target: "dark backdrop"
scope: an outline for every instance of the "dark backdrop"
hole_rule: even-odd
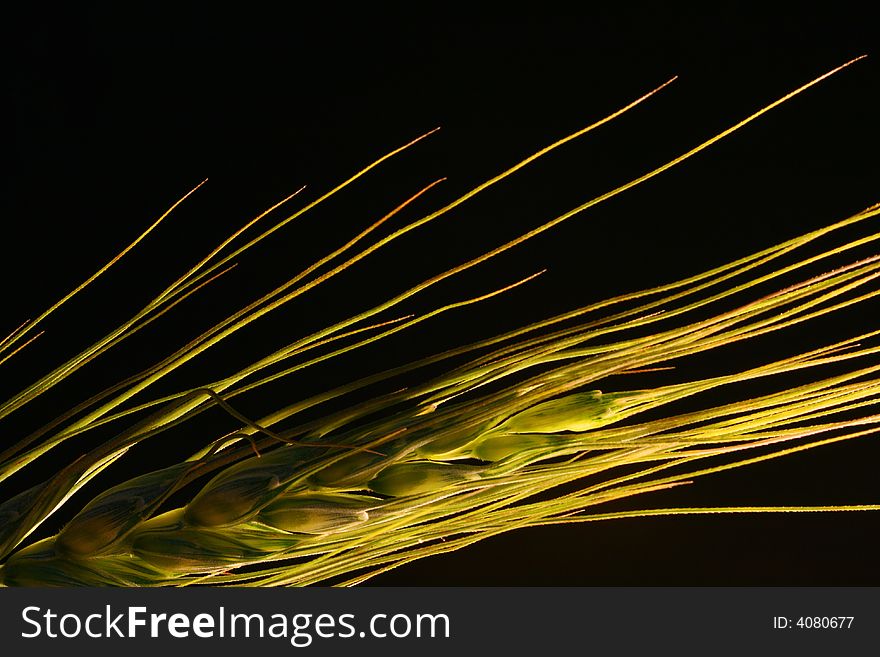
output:
[[[631,101],[674,75],[680,80],[632,113],[546,158],[435,226],[427,227],[313,296],[246,331],[201,365],[186,368],[168,389],[221,374],[315,327],[476,253],[666,161],[813,77],[863,53],[871,56],[689,162],[408,305],[414,312],[505,284],[541,268],[549,272],[527,288],[437,322],[337,366],[321,368],[241,403],[250,413],[346,378],[618,293],[676,279],[835,221],[878,200],[877,113],[880,50],[868,16],[840,6],[824,13],[751,11],[734,2],[688,11],[661,6],[571,13],[543,4],[533,11],[450,10],[446,5],[351,10],[341,5],[316,13],[291,4],[287,11],[188,5],[169,10],[97,7],[40,8],[6,16],[3,84],[6,101],[0,276],[4,286],[0,334],[32,316],[102,264],[182,194],[206,177],[210,180],[163,228],[72,306],[46,324],[47,335],[0,371],[0,392],[7,393],[123,320],[242,221],[304,184],[307,201],[388,150],[438,125],[443,130],[370,175],[322,209],[291,226],[217,285],[190,301],[104,364],[96,363],[69,385],[6,425],[4,441],[122,371],[135,371],[220,318],[224,310],[252,299],[437,177],[449,179],[396,221],[438,206],[537,149]],[[519,531],[446,556],[430,558],[376,579],[375,584],[878,584],[875,514],[822,516],[729,516],[634,520]],[[875,440],[865,439],[729,474],[641,502],[648,506],[672,505],[877,503]],[[697,362],[686,371],[696,377],[872,328],[876,317],[868,306],[841,319]],[[144,450],[107,476],[120,478],[174,452],[168,444]],[[52,456],[60,463],[82,447]],[[57,531],[63,513],[43,530]]]

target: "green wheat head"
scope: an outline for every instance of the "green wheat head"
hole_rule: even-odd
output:
[[[390,337],[443,313],[452,313],[531,281],[538,273],[499,289],[478,292],[418,316],[394,316],[398,305],[440,282],[476,266],[681,163],[842,68],[851,61],[796,90],[662,166],[545,222],[535,229],[356,314],[295,341],[222,378],[163,397],[151,396],[151,386],[190,361],[207,358],[213,346],[410,232],[436,220],[560,146],[608,122],[651,97],[669,82],[599,121],[547,147],[439,209],[380,238],[375,231],[436,184],[432,183],[326,256],[147,369],[89,397],[27,436],[5,436],[0,449],[0,482],[34,469],[49,451],[111,426],[116,435],[0,505],[0,582],[6,585],[260,585],[355,584],[412,560],[460,548],[493,535],[523,527],[644,515],[691,513],[877,510],[879,505],[809,507],[656,508],[610,513],[597,508],[604,503],[686,484],[701,476],[876,432],[880,416],[870,413],[880,394],[880,366],[868,362],[880,349],[864,345],[880,331],[856,331],[849,339],[745,369],[648,389],[636,388],[637,374],[776,331],[799,331],[817,317],[838,312],[877,295],[880,255],[851,262],[840,258],[880,237],[870,232],[807,257],[803,248],[828,236],[851,235],[880,213],[878,204],[834,224],[689,278],[616,297],[296,400],[264,417],[247,417],[237,409],[236,397]],[[226,272],[245,252],[428,134],[376,160],[328,192],[248,239],[256,224],[291,204],[292,195],[244,225],[124,324],[0,405],[2,422]],[[85,504],[57,534],[34,542],[30,535],[94,478],[138,446],[219,407],[240,425],[227,435],[204,436],[203,447],[187,459],[116,485]],[[668,405],[708,391],[794,372],[809,381],[780,391],[683,412]],[[186,195],[107,265],[33,321],[26,322],[0,342],[0,366],[36,338],[42,321],[101,275],[159,225]],[[810,276],[802,273],[815,264],[828,273]],[[362,394],[393,382],[381,395]],[[362,392],[358,403],[338,403]]]

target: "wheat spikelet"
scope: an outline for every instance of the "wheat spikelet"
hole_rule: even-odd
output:
[[[338,249],[148,369],[95,396],[0,453],[0,480],[22,471],[57,446],[110,423],[127,422],[124,429],[51,477],[0,505],[0,577],[5,585],[305,585],[328,581],[354,584],[401,564],[520,527],[615,517],[593,506],[687,483],[695,478],[874,432],[880,417],[865,410],[878,401],[880,366],[858,365],[879,351],[865,344],[877,331],[739,371],[642,390],[620,384],[630,375],[801,324],[877,296],[880,257],[865,258],[786,285],[780,281],[880,239],[874,232],[785,265],[786,256],[842,229],[860,226],[880,213],[876,205],[834,224],[676,283],[617,297],[341,386],[255,419],[238,411],[234,398],[268,383],[408,329],[440,313],[452,311],[530,282],[534,277],[412,317],[385,319],[382,314],[431,286],[479,264],[680,163],[841,68],[837,68],[656,169],[572,209],[497,248],[427,280],[371,308],[310,334],[217,381],[134,406],[131,399],[230,335],[351,266],[399,237],[440,217],[559,146],[607,122],[656,93],[662,86],[609,116],[527,158],[449,204],[361,248],[373,231],[434,186],[430,184]],[[56,534],[26,546],[27,537],[95,477],[134,447],[217,406],[242,424],[234,431],[211,440],[186,460],[126,481],[93,498]],[[274,206],[226,240],[128,322],[0,406],[0,421],[224,273],[234,258],[421,138],[383,157],[229,254],[231,241],[290,198]],[[706,391],[807,370],[809,384],[683,413],[672,404]],[[327,402],[462,356],[466,359],[442,374],[302,422],[298,415]],[[24,347],[38,323],[96,278],[96,274],[35,321],[22,325],[0,344],[0,359]],[[714,509],[649,509],[631,514],[725,511]],[[845,364],[846,373],[822,377],[822,366]],[[838,511],[878,508],[854,505],[800,509]],[[792,511],[797,509],[769,507],[726,510]],[[663,418],[641,416],[663,408]],[[185,492],[186,503],[171,503]]]

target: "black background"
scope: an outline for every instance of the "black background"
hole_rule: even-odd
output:
[[[492,289],[546,267],[549,273],[522,290],[440,320],[338,366],[316,369],[241,405],[250,414],[341,380],[618,293],[675,280],[834,221],[877,201],[879,53],[870,18],[853,10],[772,12],[716,3],[704,9],[679,10],[665,5],[573,12],[542,4],[540,10],[373,7],[354,11],[348,7],[230,10],[192,3],[167,12],[146,6],[37,8],[6,17],[4,160],[0,273],[4,294],[0,333],[31,317],[97,268],[203,177],[210,181],[154,236],[66,310],[46,322],[47,335],[0,371],[0,393],[8,394],[130,315],[241,222],[306,183],[302,198],[310,201],[373,159],[439,124],[442,130],[289,228],[227,276],[106,362],[96,364],[3,428],[5,437],[20,432],[121,372],[134,372],[294,272],[440,175],[449,179],[395,222],[416,218],[556,139],[615,110],[677,74],[672,86],[623,118],[549,156],[464,208],[367,261],[320,292],[248,329],[161,389],[172,389],[223,374],[318,326],[464,259],[663,163],[790,90],[857,55],[869,57],[685,164],[409,304],[407,313]],[[824,516],[731,516],[643,519],[524,531],[492,539],[457,553],[424,560],[373,580],[396,585],[878,584],[876,515],[839,514]],[[644,506],[877,503],[876,447],[863,440],[720,476],[640,503]],[[698,376],[869,330],[875,317],[869,305],[839,319],[704,360],[683,371]],[[119,465],[111,475],[120,479],[152,459],[159,464],[201,442],[199,436],[184,436]],[[75,445],[53,457],[59,463],[82,448]],[[62,513],[44,531],[57,531]]]

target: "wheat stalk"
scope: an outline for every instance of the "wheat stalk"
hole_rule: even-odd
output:
[[[869,413],[880,392],[880,366],[867,364],[879,348],[865,345],[877,331],[734,372],[647,389],[620,385],[633,375],[807,322],[875,297],[880,255],[840,265],[839,258],[879,238],[871,232],[810,256],[788,257],[825,237],[860,228],[880,212],[875,205],[834,224],[684,280],[617,297],[339,386],[254,419],[237,410],[236,397],[412,328],[439,314],[455,311],[532,281],[539,273],[416,316],[387,317],[398,305],[440,282],[476,266],[677,165],[856,60],[851,61],[806,84],[667,163],[550,220],[535,229],[356,314],[299,339],[216,381],[149,401],[135,401],[159,381],[246,326],[304,294],[406,234],[436,220],[560,146],[616,118],[664,88],[668,82],[612,114],[530,156],[443,207],[378,239],[373,233],[437,183],[430,184],[337,249],[147,369],[87,399],[0,452],[0,482],[24,471],[58,446],[110,425],[118,432],[48,478],[0,504],[0,577],[5,585],[305,585],[324,582],[354,584],[399,565],[521,527],[637,515],[695,513],[877,510],[880,506],[687,508],[608,513],[595,506],[684,484],[701,476],[876,432],[880,415]],[[290,203],[294,193],[232,234],[130,320],[0,405],[1,422],[225,273],[237,257],[389,159],[428,136],[430,132],[374,162],[323,195],[234,249],[232,245],[258,222]],[[126,481],[93,498],[56,534],[28,544],[31,534],[88,483],[132,449],[217,407],[241,423],[234,431],[210,440],[188,459]],[[670,404],[713,390],[795,372],[809,374],[809,383],[685,412]],[[193,189],[107,265],[40,316],[18,327],[0,343],[0,364],[34,341],[44,320],[101,275],[159,225]],[[305,412],[404,377],[408,385],[307,420]],[[829,365],[844,365],[844,374],[820,374]],[[808,273],[815,264],[828,270],[820,276]],[[441,364],[444,374],[420,374]]]

